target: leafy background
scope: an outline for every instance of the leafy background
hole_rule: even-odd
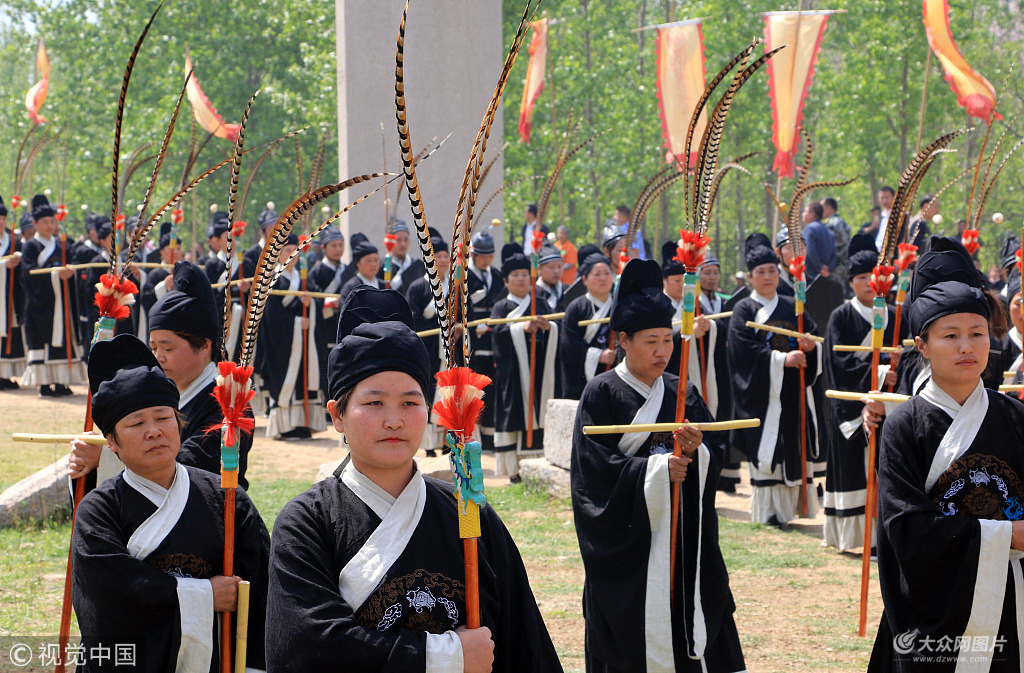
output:
[[[505,192],[508,231],[518,231],[524,206],[537,198],[556,151],[571,114],[582,121],[578,138],[606,131],[567,167],[550,205],[549,223],[568,225],[578,244],[594,239],[618,203],[632,205],[644,182],[662,166],[664,151],[655,95],[654,33],[632,29],[670,20],[703,16],[707,69],[711,74],[764,29],[760,12],[797,7],[764,0],[546,0],[541,11],[561,22],[551,28],[547,85],[537,105],[530,145],[517,141],[518,108],[527,59],[525,52],[516,64],[505,99],[506,181],[525,179]],[[165,5],[138,62],[129,95],[123,144],[125,154],[147,142],[159,142],[183,78],[183,55],[189,45],[203,89],[228,122],[236,121],[253,90],[262,88],[246,137],[250,146],[273,139],[299,126],[311,127],[300,139],[306,176],[321,134],[336,132],[336,72],[333,3],[280,0],[234,3],[223,0],[179,0]],[[848,12],[831,17],[804,115],[816,145],[812,179],[861,176],[854,184],[835,191],[841,213],[853,228],[867,220],[877,188],[894,182],[916,147],[928,49],[918,0],[804,0],[803,9],[844,9]],[[64,195],[76,219],[82,202],[107,213],[114,107],[125,59],[152,6],[94,0],[1,0],[0,9],[0,157],[0,193],[10,199],[15,153],[29,123],[22,102],[32,80],[37,35],[46,37],[53,71],[46,111],[67,155]],[[737,268],[739,242],[752,231],[771,227],[772,210],[761,183],[775,186],[767,76],[759,73],[741,92],[728,121],[722,159],[760,150],[746,165],[755,174],[726,176],[713,219],[714,250],[728,273]],[[994,129],[1011,128],[999,155],[1020,137],[1012,121],[1024,105],[1020,73],[1024,16],[1020,2],[1005,0],[950,0],[954,35],[967,60],[996,86],[1004,119]],[[1014,158],[1001,176],[982,222],[982,265],[994,263],[1002,233],[1018,226],[1024,213],[1021,158]],[[287,203],[299,192],[295,146],[287,141],[263,166],[250,193],[244,217],[253,221],[265,202]],[[959,108],[936,59],[932,59],[922,135],[925,143],[945,131],[976,124]],[[983,125],[936,163],[921,191],[937,189],[976,159],[984,130]],[[674,188],[649,213],[644,234],[656,244],[675,236],[682,222],[682,189]],[[211,202],[225,206],[226,173],[203,184],[185,204],[187,240],[195,222],[201,237]],[[58,195],[62,151],[54,143],[38,156],[21,189],[21,197],[49,186]],[[156,196],[165,200],[180,180],[191,135],[188,115],[183,115]],[[965,214],[970,186],[969,177],[942,195],[943,230],[955,234],[955,222]],[[201,169],[226,157],[231,143],[214,139],[196,163]],[[523,8],[519,1],[503,3],[506,39],[512,35]],[[149,170],[138,172],[126,192],[129,209],[142,198]],[[337,143],[327,142],[324,181],[336,177]],[[500,184],[492,177],[483,188],[483,200]],[[990,222],[994,210],[1007,216],[1003,226]],[[793,183],[784,180],[781,192],[785,201]]]

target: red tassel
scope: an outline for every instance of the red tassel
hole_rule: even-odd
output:
[[[210,426],[206,431],[224,430],[224,444],[228,446],[234,445],[238,438],[237,433],[253,434],[255,421],[245,415],[245,409],[255,394],[249,383],[253,372],[253,366],[241,367],[232,361],[219,362],[217,381],[213,394],[221,408],[223,420]]]
[[[899,256],[894,263],[901,271],[906,271],[910,265],[915,263],[918,258],[916,253],[919,247],[910,244],[902,243],[898,245]]]
[[[389,233],[384,235],[384,243],[387,253],[390,254],[397,243],[397,235]]]
[[[448,429],[467,437],[472,435],[484,406],[482,398],[484,388],[492,382],[489,377],[479,374],[466,367],[456,367],[439,372],[435,377],[438,383],[440,399],[432,406],[439,424]]]
[[[546,237],[542,230],[534,230],[531,245],[534,252],[535,253],[539,252],[540,248],[541,248]]]
[[[972,229],[966,229],[962,234],[962,243],[967,250],[972,256],[980,248],[980,244],[978,243],[979,231]]]
[[[68,213],[68,210],[65,204],[59,204],[57,208],[56,219],[59,221],[63,221]]]
[[[134,296],[139,291],[135,283],[130,280],[120,280],[116,275],[104,274],[100,278],[95,295],[95,302],[101,317],[111,317],[117,320],[127,319],[130,315],[130,307],[134,302]]]
[[[677,253],[675,259],[685,267],[687,271],[693,272],[703,263],[712,238],[691,231],[680,229],[680,239],[677,246]]]
[[[876,266],[873,270],[870,286],[879,298],[887,295],[891,288],[894,278],[895,266]]]
[[[248,224],[244,221],[239,220],[232,225],[231,234],[232,238],[238,238],[244,235],[245,230]]]
[[[179,224],[184,221],[184,214],[182,209],[172,209],[172,223]]]
[[[806,264],[805,263],[805,256],[802,255],[793,257],[789,265],[789,269],[790,273],[796,281],[803,281],[805,277]]]
[[[11,206],[12,210],[16,210],[22,205],[23,201],[19,196],[15,195],[11,197]]]

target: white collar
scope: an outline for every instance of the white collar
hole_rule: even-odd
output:
[[[778,296],[778,293],[773,297],[769,299],[761,295],[755,291],[752,291],[749,296],[759,303],[763,306],[767,306],[776,300]]]
[[[363,283],[367,285],[371,285],[376,287],[376,278],[369,279],[362,275],[361,273],[357,272],[356,275]]]
[[[337,271],[339,265],[333,262],[326,257],[320,260],[323,265],[327,267],[333,271]]]
[[[519,297],[515,295],[510,292],[507,296],[507,299],[516,303],[521,304],[529,298],[528,294],[526,297]]]
[[[210,361],[193,382],[188,385],[184,391],[180,393],[178,408],[180,409],[187,405],[190,401],[210,383],[216,380],[218,369],[217,363]]]

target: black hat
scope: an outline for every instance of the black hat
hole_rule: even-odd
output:
[[[273,202],[268,202],[265,209],[259,214],[257,221],[261,231],[264,231],[275,224],[279,218],[278,213],[274,210],[274,206]]]
[[[35,229],[35,224],[31,213],[27,210],[22,213],[19,219],[19,225],[20,229],[24,232],[28,229]]]
[[[137,229],[139,225],[140,216],[141,215],[137,212],[126,217],[125,222],[125,231],[126,235]]]
[[[375,255],[379,254],[378,249],[368,242],[361,242],[354,245],[351,252],[352,260],[353,263],[357,263],[364,257],[370,255]]]
[[[622,231],[618,225],[613,223],[605,226],[604,235],[602,244],[602,248],[606,251],[614,247],[617,242],[625,237],[626,233]]]
[[[214,293],[207,275],[204,271],[191,262],[182,260],[176,263],[173,272],[173,289],[166,294],[155,303],[149,313],[149,331],[160,329],[186,333],[210,339],[215,348],[219,345],[221,338],[221,323],[218,312]]]
[[[580,264],[588,257],[593,254],[603,254],[603,249],[596,245],[588,243],[580,247],[577,251],[577,259]]]
[[[531,269],[531,262],[523,252],[522,247],[514,243],[506,243],[503,247],[501,253],[501,271],[503,279],[507,279],[512,272],[518,270],[523,269],[527,270]]]
[[[717,257],[707,252],[704,257],[704,261],[698,266],[701,268],[709,266],[715,266],[719,267],[721,266],[720,262]]]
[[[753,271],[754,268],[766,264],[778,264],[779,260],[772,248],[771,243],[767,236],[762,233],[754,233],[747,237],[745,243],[745,261],[749,271]]]
[[[588,255],[584,258],[577,258],[583,260],[579,265],[579,271],[578,275],[581,277],[587,277],[597,264],[604,264],[608,266],[610,271],[612,265],[611,260],[606,256],[599,252],[595,252]]]
[[[161,234],[159,241],[158,249],[162,249],[171,245],[171,233]],[[181,238],[175,238],[176,244],[179,249],[182,245]]]
[[[362,243],[369,243],[369,240],[367,236],[361,232],[357,232],[351,235],[350,245],[353,249]]]
[[[32,216],[35,221],[43,218],[56,216],[57,212],[55,208],[50,203],[47,197],[41,193],[33,196],[31,203],[32,209]]]
[[[849,263],[848,278],[852,278],[858,275],[872,272],[878,262],[878,253],[873,250],[861,250],[849,257]]]
[[[878,251],[875,242],[875,236],[870,233],[858,233],[851,238],[848,247],[848,257],[851,258],[860,251],[869,251],[875,254],[877,260]]]
[[[979,289],[957,281],[945,281],[929,286],[909,306],[909,316],[911,332],[915,336],[922,336],[933,322],[940,318],[950,315],[962,313],[972,313],[982,316],[987,320],[989,316],[989,304],[984,294]]]
[[[775,244],[775,249],[780,248],[790,243],[790,238],[789,234],[788,227],[781,227],[776,235]]]
[[[656,328],[671,328],[675,311],[668,296],[664,294],[661,269],[655,260],[634,260],[625,266],[619,282],[615,305],[611,316],[610,327],[613,331],[631,334],[642,330]]]
[[[206,235],[207,239],[219,237],[231,229],[230,218],[229,213],[219,211],[213,213],[206,231]]]
[[[392,229],[392,233],[396,234],[400,232],[404,232],[409,233],[410,231],[408,226],[405,221],[400,219],[394,218],[392,220],[393,224]]]
[[[678,253],[678,244],[674,241],[667,241],[662,246],[662,263],[661,268],[663,279],[675,275],[681,275],[685,274],[685,267],[678,261],[675,258]]]
[[[440,232],[433,228],[428,228],[432,247],[435,253],[442,252],[449,252],[449,247],[447,243]]]
[[[92,395],[92,419],[104,435],[113,431],[117,422],[126,416],[142,409],[159,406],[167,406],[177,409],[179,401],[179,393],[174,383],[167,378],[149,347],[133,335],[124,334],[107,341],[99,341],[92,347],[88,365],[89,384]]]
[[[421,338],[413,331],[411,310],[405,298],[397,291],[360,286],[348,297],[340,313],[336,346],[330,351],[328,367],[328,389],[330,397],[335,400],[366,378],[383,371],[399,371],[409,374],[420,386],[425,397],[429,400],[433,382],[429,356]]]
[[[1000,255],[1002,269],[1010,269],[1017,263],[1017,251],[1021,249],[1021,244],[1019,239],[1015,235],[1009,234],[1004,241]]]
[[[1008,279],[1006,287],[1006,297],[1005,295],[1007,306],[1011,303],[1015,294],[1021,293],[1021,278],[1020,274],[1014,274]]]
[[[321,245],[325,245],[330,242],[336,240],[344,241],[345,237],[337,226],[329,225],[319,235],[319,241]]]
[[[472,254],[481,255],[490,255],[495,253],[495,242],[492,236],[486,232],[480,232],[473,236],[471,240],[472,250]]]
[[[0,216],[2,216],[6,217],[8,214],[8,210],[1,196],[0,198]]]
[[[973,260],[959,239],[951,237],[931,236],[926,243],[927,252],[921,255],[915,266],[909,293],[909,300],[912,302],[930,286],[946,281],[959,281],[977,289],[981,287]]]
[[[96,231],[97,239],[102,240],[113,234],[113,226],[109,218],[104,215],[95,215],[94,228]]]
[[[549,262],[556,261],[562,262],[562,252],[553,246],[545,243],[538,252],[538,265],[542,265]]]

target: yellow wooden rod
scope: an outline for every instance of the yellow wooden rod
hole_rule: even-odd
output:
[[[230,285],[235,286],[240,284],[243,282],[253,283],[254,278],[234,279],[230,281]],[[216,283],[211,285],[213,289],[222,289],[229,283]]]
[[[916,341],[913,339],[905,339],[902,343],[903,346],[910,347],[916,346]]]
[[[796,338],[800,338],[805,337],[809,338],[817,343],[824,343],[824,338],[808,334],[802,334],[798,332],[779,327],[759,323],[751,321],[747,321],[745,326],[762,331],[767,331]]]
[[[1018,384],[1014,384],[1010,385],[999,385],[999,392],[1019,392],[1024,389],[1024,385]]]
[[[64,434],[13,433],[11,437],[12,441],[17,442],[53,444],[58,444],[67,443],[76,439],[81,440],[88,444],[97,445],[106,445],[106,440],[103,436],[83,434],[84,435]]]
[[[609,316],[604,318],[592,319],[579,321],[578,326],[587,326],[595,324],[607,324],[610,320]],[[730,318],[734,312],[731,311],[719,313],[702,315],[698,317],[704,317],[711,320]],[[682,324],[683,320],[673,321],[674,325]]]
[[[1008,370],[1003,373],[1003,378],[1011,378],[1015,376],[1018,372],[1018,370]]]
[[[99,268],[108,268],[110,263],[104,262],[89,262],[91,263],[71,264],[63,266],[34,269],[29,271],[29,275],[41,275],[46,274],[63,269],[77,270]],[[132,266],[139,268],[153,269],[158,268],[173,269],[173,265],[158,263],[143,263],[133,262]]]
[[[341,295],[329,293],[308,291],[288,290],[273,289],[269,291],[269,295],[282,296],[296,296],[307,295],[312,298],[337,299]]]
[[[22,257],[20,252],[16,252],[16,253],[9,255],[0,256],[0,262],[5,262],[11,259],[18,258]]]
[[[250,596],[250,582],[243,580],[239,582],[237,590],[236,631],[235,664],[234,673],[246,673],[247,638]]]
[[[540,316],[531,315],[529,316],[521,316],[517,318],[505,318],[497,319],[485,318],[471,321],[466,324],[467,328],[476,327],[482,325],[489,325],[506,324],[530,321],[539,317],[543,317],[549,320],[555,320],[563,318],[565,313],[553,313]],[[440,334],[440,328],[434,328],[417,332],[417,336],[423,337],[436,336]]]
[[[905,402],[910,399],[910,396],[893,393],[862,393],[850,391],[827,390],[825,394],[827,398],[849,401],[861,401],[866,398],[870,400],[897,404]]]
[[[619,434],[645,432],[670,432],[687,427],[694,427],[702,431],[710,431],[710,432],[759,427],[761,423],[760,419],[739,419],[728,421],[693,423],[663,423],[628,425],[590,426],[583,426],[584,435]]]
[[[833,350],[837,352],[872,352],[872,346],[848,345],[834,345]],[[886,353],[891,354],[904,352],[902,348],[886,347],[879,348],[879,353]]]

